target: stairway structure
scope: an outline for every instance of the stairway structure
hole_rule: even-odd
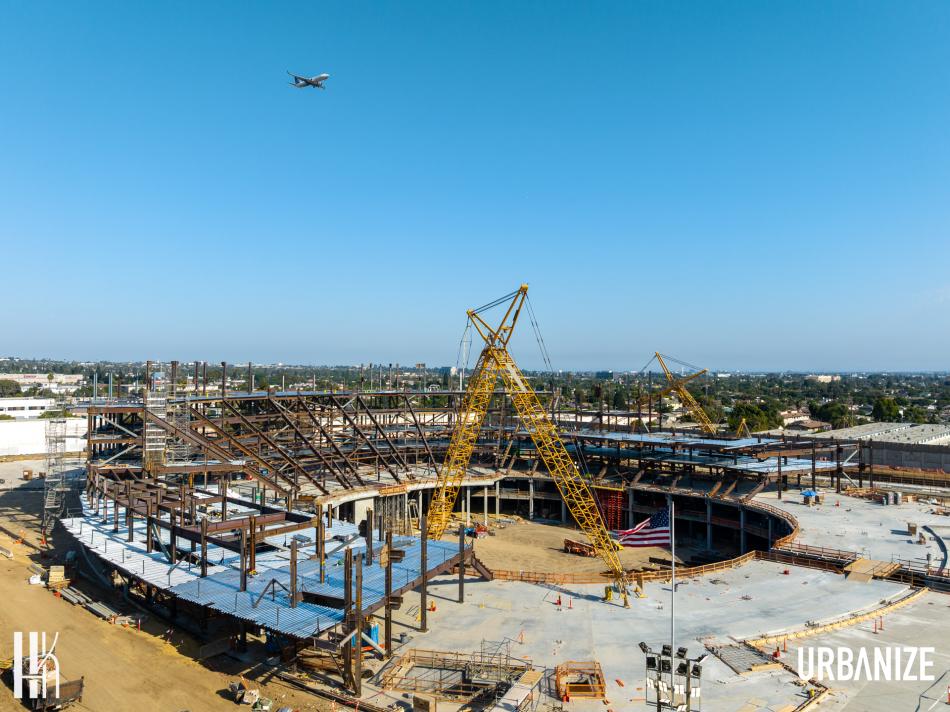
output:
[[[68,488],[66,481],[65,450],[66,446],[66,427],[65,408],[58,414],[48,419],[46,425],[46,474],[44,480],[43,506],[41,524],[42,537],[45,541],[55,522],[63,512],[65,504],[65,493]]]

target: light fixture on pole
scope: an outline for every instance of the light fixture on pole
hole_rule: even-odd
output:
[[[648,707],[659,712],[700,712],[700,704],[702,664],[708,656],[707,652],[695,658],[689,658],[687,647],[678,647],[674,653],[672,645],[667,644],[661,645],[661,651],[657,653],[644,642],[639,642],[639,648],[646,656],[646,702]]]

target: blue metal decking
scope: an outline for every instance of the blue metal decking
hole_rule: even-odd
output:
[[[339,625],[345,616],[342,609],[304,601],[291,608],[288,592],[274,585],[255,608],[254,603],[273,580],[290,589],[290,551],[279,537],[266,538],[265,542],[277,548],[257,553],[257,573],[247,576],[246,591],[240,591],[240,558],[239,553],[208,543],[208,576],[200,578],[200,566],[185,560],[172,566],[157,543],[152,553],[146,551],[146,524],[140,517],[133,521],[133,540],[129,543],[123,507],[119,507],[119,532],[113,532],[112,509],[107,520],[93,511],[83,496],[82,515],[60,520],[66,530],[88,551],[124,573],[184,600],[289,636],[307,638]],[[298,590],[339,599],[344,599],[343,563],[346,547],[357,553],[365,551],[365,539],[359,538],[325,558],[325,583],[319,583],[319,561],[309,558],[315,551],[315,544],[309,543],[298,547]],[[421,540],[416,537],[396,537],[394,546],[405,551],[403,560],[392,564],[393,592],[419,585],[421,581]],[[385,571],[379,564],[377,556],[372,564],[363,564],[363,608],[369,612],[382,605],[385,591]],[[459,543],[429,540],[426,577],[430,577],[452,565],[459,555]],[[327,550],[340,545],[338,537],[349,538],[357,531],[356,525],[336,520],[325,532]],[[161,528],[157,534],[166,547],[170,540],[169,531]]]

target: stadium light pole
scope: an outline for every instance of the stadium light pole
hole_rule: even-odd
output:
[[[658,712],[700,712],[700,704],[702,664],[709,655],[705,653],[696,658],[689,658],[687,647],[680,647],[674,652],[670,645],[664,644],[660,653],[653,651],[644,641],[638,645],[646,656],[646,704]],[[650,700],[651,689],[655,695],[655,700]],[[667,683],[667,673],[671,682]]]

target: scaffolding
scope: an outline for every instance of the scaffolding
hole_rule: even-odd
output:
[[[44,541],[58,518],[62,515],[65,508],[65,494],[69,488],[67,480],[66,449],[67,425],[65,400],[61,397],[58,401],[56,409],[46,423],[46,474],[44,478],[44,493],[42,518],[41,523],[42,537]]]
[[[383,689],[395,689],[428,695],[438,699],[470,704],[490,705],[500,698],[515,681],[532,668],[531,664],[511,656],[509,647],[490,644],[483,641],[480,652],[468,653],[414,649],[395,659],[383,672],[380,679]]]
[[[562,700],[569,700],[573,698],[586,698],[603,699],[606,695],[606,683],[600,664],[596,661],[568,661],[555,667],[555,680],[558,697]]]
[[[44,542],[55,522],[62,515],[65,505],[65,498],[64,494],[68,488],[66,480],[66,429],[65,406],[61,401],[59,413],[47,420],[46,427],[46,474],[44,480],[44,500],[41,523],[42,537]]]
[[[184,438],[174,437],[167,440],[165,444],[165,463],[189,463],[198,452],[196,447]],[[166,402],[166,419],[175,427],[178,432],[191,432],[191,415],[190,411],[191,405],[190,399],[186,396],[184,401],[170,403]]]
[[[165,429],[147,417],[144,428],[143,463],[145,470],[150,472],[155,468],[164,465],[166,461],[167,437]],[[146,374],[146,387],[144,391],[144,405],[146,413],[153,415],[163,421],[167,418],[167,383],[160,372]]]

